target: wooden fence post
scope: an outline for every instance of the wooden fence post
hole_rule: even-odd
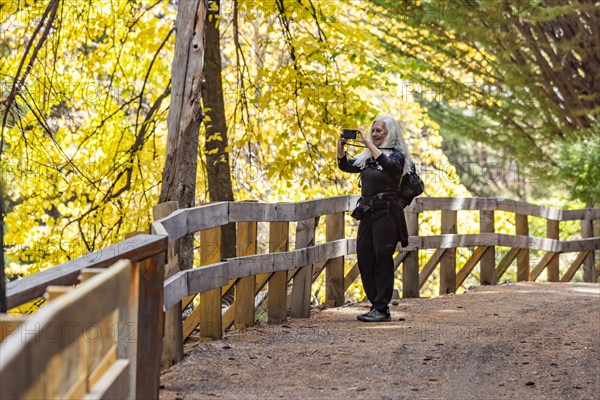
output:
[[[441,260],[440,273],[440,294],[456,293],[456,248],[449,248],[444,253]],[[457,211],[442,210],[441,231],[442,234],[457,234]]]
[[[559,255],[550,260],[547,267],[547,282],[559,282]],[[554,239],[559,239],[559,220],[553,220],[547,219],[547,238]]]
[[[268,282],[268,322],[275,324],[287,321],[287,271],[278,271],[273,273]],[[271,222],[269,230],[269,252],[284,252],[288,251],[289,239],[289,222]]]
[[[584,282],[596,282],[595,259],[595,251],[591,251],[585,259],[583,264],[584,266],[583,278]],[[581,222],[581,226],[582,238],[589,238],[593,237],[593,220],[587,220],[583,219]]]
[[[163,369],[169,367],[177,363],[183,359],[183,339],[182,324],[181,301],[177,305],[166,311],[165,316],[165,331],[163,343],[163,349],[161,361]],[[164,278],[165,280],[172,276],[179,271],[179,263],[177,253],[177,241],[173,241],[168,247]],[[174,201],[157,204],[153,209],[153,217],[155,221],[166,217],[178,209],[178,202]]]
[[[338,307],[344,304],[345,299],[344,292],[344,256],[329,259],[326,264],[326,305],[332,307]],[[326,215],[326,242],[343,239],[345,235],[344,213],[337,213]]]
[[[137,263],[132,263],[132,269],[138,269],[132,273],[132,278],[136,273],[139,280],[138,293],[138,324],[137,329],[138,337],[136,353],[137,358],[136,365],[136,398],[157,399],[159,392],[163,333],[164,324],[163,301],[165,254],[162,253]],[[128,334],[127,327],[118,327],[125,330],[124,335]],[[122,340],[131,340],[131,336],[127,338]]]
[[[529,249],[520,249],[517,258],[517,280],[518,282],[530,280],[530,256]],[[525,236],[529,236],[528,219],[528,215],[515,213],[516,227],[516,235]]]
[[[234,303],[235,317],[234,323],[236,329],[243,329],[254,324],[255,310],[255,286],[256,276],[248,276],[239,279],[235,289],[235,299]],[[257,242],[257,222],[237,222],[236,257],[248,256],[256,254]]]
[[[291,316],[298,318],[308,318],[310,315],[311,289],[312,283],[312,264],[300,267],[293,279],[291,306]],[[296,243],[295,248],[300,249],[313,246],[315,242],[315,230],[318,223],[319,217],[314,218],[310,218],[306,220],[298,221],[296,232]]]
[[[419,253],[417,249],[408,253],[403,262],[403,270],[402,274],[403,286],[403,298],[418,298],[420,294],[419,293]],[[409,236],[418,236],[419,231],[418,220],[418,212],[405,212],[405,214]]]
[[[201,340],[213,340],[222,338],[222,321],[221,298],[221,288],[217,288],[200,294],[200,336]],[[221,261],[221,226],[210,229],[201,231],[200,236],[201,249],[200,250],[200,265],[206,265],[213,264]]]
[[[488,248],[481,258],[480,265],[480,285],[495,285],[497,278],[495,263],[495,246],[490,246]],[[480,233],[491,233],[495,232],[494,219],[494,210],[480,210]]]

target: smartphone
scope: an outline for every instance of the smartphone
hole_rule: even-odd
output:
[[[355,129],[343,129],[342,133],[342,137],[345,139],[356,139],[359,131]]]

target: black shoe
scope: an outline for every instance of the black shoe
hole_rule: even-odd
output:
[[[364,323],[364,318],[370,314],[372,313],[373,309],[370,309],[369,311],[363,314],[361,314],[356,317],[359,321],[363,321]]]
[[[359,318],[360,321],[365,322],[387,322],[391,321],[391,314],[388,312],[382,312],[376,309],[374,309],[365,316],[361,318]]]

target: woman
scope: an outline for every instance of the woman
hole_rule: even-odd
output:
[[[388,305],[393,295],[394,274],[393,254],[399,241],[405,247],[408,243],[408,236],[403,209],[404,205],[397,195],[397,189],[401,178],[413,165],[398,122],[390,116],[380,116],[375,119],[366,138],[361,134],[358,140],[367,148],[354,158],[348,158],[343,147],[347,140],[340,135],[337,144],[338,167],[343,171],[353,173],[360,173],[361,185],[361,197],[352,216],[360,220],[358,229],[357,246],[358,265],[365,292],[372,305],[368,313],[356,317],[362,322],[377,322],[390,321],[391,317]]]

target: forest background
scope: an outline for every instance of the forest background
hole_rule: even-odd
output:
[[[600,106],[600,7],[593,0],[479,1],[309,0],[207,1],[205,53],[194,204],[223,200],[298,201],[359,192],[356,178],[339,172],[335,162],[335,141],[342,127],[366,129],[375,115],[390,114],[404,123],[406,140],[426,186],[425,196],[499,196],[570,209],[597,205],[600,196],[600,138],[598,134]],[[176,16],[183,0],[132,1],[121,0],[0,0],[0,90],[3,256],[9,281],[95,251],[123,239],[126,233],[147,230],[152,219],[152,208],[160,201],[167,146],[167,118],[171,98]],[[419,222],[422,234],[440,233],[434,213],[425,213]],[[476,212],[460,218],[463,233],[478,232]],[[514,230],[514,220],[502,213],[495,213],[498,232]],[[530,230],[541,237],[546,226],[532,218]],[[362,289],[353,286],[353,297],[360,298]]]

